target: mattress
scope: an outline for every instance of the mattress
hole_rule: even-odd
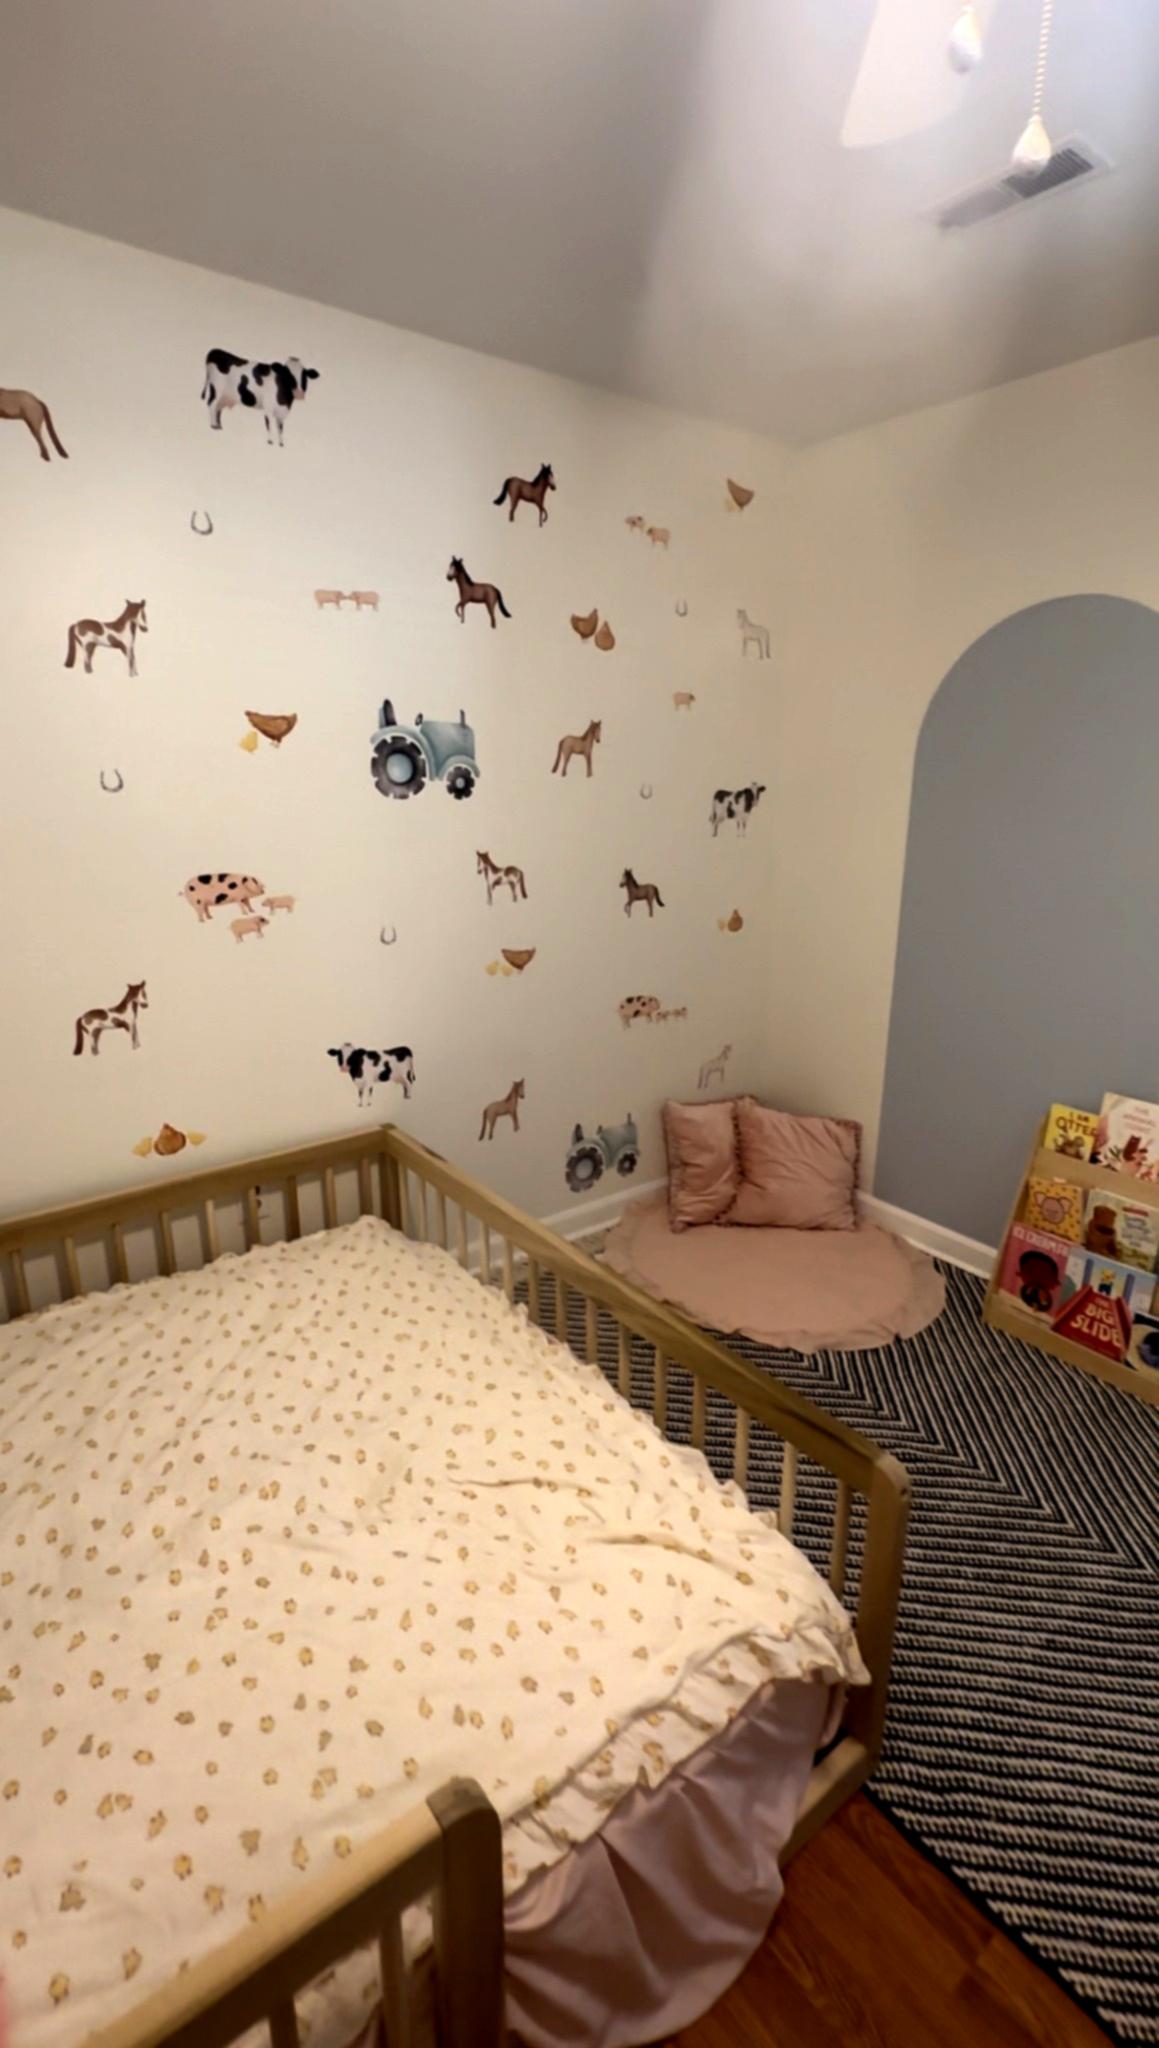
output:
[[[376,1832],[455,1773],[476,1776],[504,1820],[504,1880],[513,1907],[639,1790],[663,1786],[763,1688],[810,1693],[866,1678],[848,1618],[808,1562],[693,1453],[672,1447],[588,1368],[447,1257],[368,1218],[352,1226],[63,1305],[0,1331],[0,1864],[12,2048],[68,2048],[267,1908],[267,1902]],[[304,2009],[314,2046],[345,2040],[366,1986],[357,1959]]]

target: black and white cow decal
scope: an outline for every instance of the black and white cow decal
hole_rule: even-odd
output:
[[[712,835],[716,837],[722,822],[735,822],[738,833],[744,835],[749,821],[767,787],[754,781],[743,788],[732,791],[718,789],[714,794],[710,816]]]
[[[284,423],[295,400],[304,401],[310,380],[316,380],[321,373],[292,356],[284,362],[254,362],[222,349],[212,349],[206,357],[204,387],[201,395],[209,407],[211,428],[220,430],[223,410],[238,405],[258,409],[264,414],[267,442],[282,445]]]
[[[401,1085],[405,1099],[409,1099],[415,1080],[414,1057],[410,1047],[400,1046],[381,1051],[358,1047],[348,1040],[342,1046],[328,1049],[328,1056],[336,1060],[341,1072],[349,1076],[356,1088],[359,1108],[371,1104],[375,1084],[395,1080]]]

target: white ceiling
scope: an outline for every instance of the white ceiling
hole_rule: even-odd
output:
[[[869,149],[843,150],[838,138],[873,16],[873,0],[42,0],[6,8],[1,53],[0,202],[504,356],[805,442],[1159,331],[1159,7],[1154,0],[1058,0],[1045,114],[1056,141],[1077,131],[1116,161],[1113,174],[956,238],[940,238],[925,216],[935,202],[1003,166],[1028,110],[1040,0],[995,0],[985,66],[957,93],[955,110],[919,134]],[[956,0],[910,0],[933,34],[936,68]]]

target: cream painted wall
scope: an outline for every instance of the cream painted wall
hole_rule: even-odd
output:
[[[926,706],[951,665],[982,632],[1022,606],[1067,593],[1101,592],[1159,605],[1159,342],[1149,341],[823,445],[795,459],[790,480],[783,791],[777,810],[776,966],[770,1084],[787,1104],[855,1115],[866,1124],[866,1183],[871,1185],[881,1101],[914,752]]]
[[[572,1124],[638,1118],[645,1147],[637,1182],[661,1170],[657,1108],[666,1093],[694,1094],[700,1062],[732,1041],[731,1084],[760,1086],[767,1067],[771,843],[786,788],[779,662],[741,661],[736,606],[778,629],[783,600],[786,458],[775,446],[11,213],[0,214],[5,316],[0,380],[45,398],[70,458],[43,463],[22,424],[0,422],[0,503],[5,593],[0,669],[0,833],[4,855],[0,1209],[64,1199],[391,1117],[540,1214],[569,1205],[562,1167]],[[401,718],[469,715],[483,773],[472,799],[455,804],[440,785],[404,805],[381,797],[369,778],[369,739],[386,695]],[[260,417],[234,410],[214,434],[199,396],[208,348],[317,365],[321,380],[287,421],[284,450],[267,447]],[[235,944],[223,913],[201,926],[178,894],[190,875],[219,868],[252,873],[299,903],[258,938]],[[62,667],[70,621],[113,617],[126,597],[148,600],[136,681],[115,653],[98,653],[94,675]],[[325,1049],[346,1039],[371,1047],[413,1046],[418,1079],[410,1104],[391,1086],[364,1112]],[[150,994],[138,1051],[109,1035],[97,1058],[72,1056],[74,1018],[144,977]],[[514,617],[493,634],[477,609],[459,626],[445,575],[452,551],[502,589]],[[508,472],[529,475],[547,457],[560,479],[545,530],[525,508],[512,527],[491,502]],[[708,830],[711,792],[760,777],[770,790],[747,838]],[[475,848],[525,867],[530,901],[487,908]],[[550,774],[558,738],[604,719],[592,781]],[[524,1076],[523,1131],[478,1143],[480,1109]],[[246,708],[300,714],[281,750],[241,751]],[[208,1134],[204,1148],[167,1161],[132,1153],[163,1121]],[[637,992],[689,1009],[688,1021],[621,1028],[617,1004]],[[667,909],[626,919],[618,880],[625,863],[660,885]],[[378,615],[316,610],[315,586],[378,589]],[[611,620],[619,645],[608,655],[578,641],[567,621],[595,605]],[[504,944],[539,949],[523,977],[484,974]],[[668,553],[625,530],[636,511],[673,532]],[[758,492],[744,515],[724,509],[727,473]],[[208,539],[189,530],[194,507],[215,520]],[[716,925],[736,906],[747,922],[736,937]],[[101,792],[101,770],[123,774],[122,793]],[[674,689],[696,693],[693,711],[673,710]]]

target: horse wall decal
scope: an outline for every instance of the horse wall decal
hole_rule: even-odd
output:
[[[514,1082],[505,1097],[490,1103],[483,1109],[479,1139],[493,1140],[496,1122],[500,1116],[510,1117],[515,1132],[519,1131],[518,1105],[525,1095],[525,1081],[520,1079]]]
[[[455,609],[460,621],[465,623],[465,609],[468,604],[484,604],[487,608],[492,629],[496,627],[496,608],[506,619],[511,617],[498,587],[492,584],[476,582],[470,578],[461,557],[451,557],[446,579],[457,584],[459,594]]]
[[[70,624],[64,667],[75,667],[78,651],[84,655],[84,673],[91,674],[94,652],[101,647],[108,647],[120,652],[126,657],[130,677],[137,677],[135,647],[137,634],[148,630],[145,600],[135,601],[126,600],[122,611],[115,619],[105,622],[92,618],[83,618]]]
[[[630,868],[625,868],[619,884],[626,891],[625,914],[630,916],[633,906],[637,902],[643,902],[647,905],[650,919],[654,914],[654,907],[666,907],[656,883],[639,883]]]
[[[515,864],[501,865],[495,862],[487,851],[477,850],[477,872],[483,876],[486,884],[488,905],[492,904],[495,889],[505,884],[510,890],[512,901],[527,900],[528,894],[523,870]]]
[[[81,1055],[87,1040],[91,1054],[98,1055],[101,1036],[107,1030],[123,1030],[129,1034],[131,1049],[139,1049],[138,1013],[149,1008],[145,981],[138,984],[129,984],[122,999],[116,1005],[92,1007],[76,1018],[73,1055]]]
[[[557,488],[552,464],[542,463],[534,479],[530,481],[513,476],[506,478],[499,494],[492,502],[497,506],[502,506],[506,499],[510,504],[509,523],[513,522],[518,505],[525,501],[535,505],[538,509],[540,527],[547,522],[548,515],[545,503],[546,492]]]
[[[580,754],[585,760],[588,779],[592,776],[592,748],[602,737],[602,721],[592,719],[582,735],[564,735],[559,742],[552,772],[561,772],[565,778],[571,758]]]
[[[0,389],[0,420],[22,420],[36,441],[42,459],[47,462],[51,459],[43,436],[46,430],[53,447],[61,458],[68,459],[68,454],[57,434],[48,405],[33,393],[16,389]]]

